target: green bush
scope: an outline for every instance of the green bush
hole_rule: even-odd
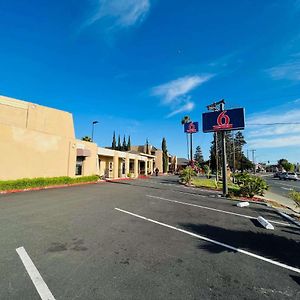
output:
[[[289,197],[296,203],[296,205],[300,207],[300,192],[298,192],[294,190],[289,193]]]
[[[208,179],[211,178],[211,170],[209,166],[208,165],[204,165],[203,167],[205,174]]]
[[[96,182],[99,178],[99,176],[95,175],[90,175],[92,176],[87,176],[77,177],[73,178],[65,176],[60,177],[56,177],[46,178],[48,177],[32,178],[33,179],[27,178],[15,180],[1,181],[0,182],[0,189],[1,191],[8,190],[29,189],[30,188],[43,187],[55,185],[59,185],[79,183],[88,182]]]
[[[195,171],[192,167],[189,166],[187,167],[180,172],[179,177],[180,177],[182,182],[187,184],[190,185],[191,185],[191,184],[193,177],[197,175]]]
[[[265,191],[269,188],[265,180],[260,177],[259,177],[245,173],[235,174],[234,176],[236,180],[236,184],[240,187],[240,189],[239,193],[243,196],[252,198],[255,195],[259,195],[263,196]]]

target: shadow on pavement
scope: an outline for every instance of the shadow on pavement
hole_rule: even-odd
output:
[[[214,239],[225,244],[246,250],[265,257],[296,267],[300,267],[299,252],[300,254],[300,242],[289,238],[269,233],[246,231],[242,231],[223,228],[211,225],[203,224],[181,223],[180,226],[186,230],[202,235],[208,238]],[[212,253],[220,253],[224,251],[233,251],[226,248],[209,242],[203,245],[203,241],[198,247],[199,249],[203,249]]]
[[[290,276],[299,286],[300,284],[300,277],[299,276],[291,275]]]

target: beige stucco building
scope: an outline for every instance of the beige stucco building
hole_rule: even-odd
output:
[[[124,152],[98,147],[96,143],[82,141],[75,138],[73,119],[72,114],[59,110],[28,102],[0,96],[0,163],[1,169],[0,176],[0,180],[4,180],[24,178],[65,176],[70,176],[70,177],[96,174],[103,177],[115,179],[128,176],[135,177],[153,172],[154,157],[142,153]]]

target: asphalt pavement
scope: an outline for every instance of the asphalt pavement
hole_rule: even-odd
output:
[[[267,181],[267,182],[269,186],[269,190],[273,193],[277,194],[284,197],[288,197],[288,193],[293,189],[299,192],[300,192],[300,180],[296,181],[286,180],[280,180],[277,178],[273,178],[273,175],[269,175],[263,178]]]
[[[300,299],[300,228],[281,218],[273,209],[263,205],[253,204],[246,208],[238,208],[233,201],[220,198],[218,193],[194,188],[187,188],[179,184],[176,176],[161,176],[144,180],[122,181],[5,195],[0,196],[0,234],[1,238],[0,265],[0,299],[51,299]],[[255,220],[259,215],[264,216],[274,225],[275,230],[265,230]]]

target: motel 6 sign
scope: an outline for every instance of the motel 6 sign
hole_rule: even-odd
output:
[[[217,111],[213,112],[203,113],[202,118],[203,124],[203,132],[227,131],[230,130],[239,130],[244,129],[245,125],[244,116],[244,108],[235,108],[237,109],[232,109],[221,111]]]
[[[198,127],[198,122],[187,122],[189,123],[185,123],[184,126],[184,132],[187,133],[191,133],[189,134],[196,133],[200,130],[198,130],[199,126]]]

